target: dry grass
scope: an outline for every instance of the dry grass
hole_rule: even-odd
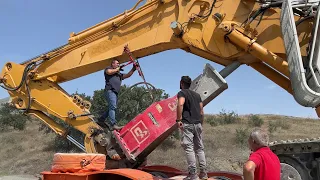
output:
[[[0,141],[1,145],[0,152],[0,175],[15,174],[37,174],[45,170],[50,170],[50,166],[54,152],[49,149],[53,142],[54,134],[44,134],[38,131],[39,125],[34,121],[27,125],[27,129],[23,131],[13,131],[0,133]],[[209,170],[219,170],[236,172],[241,173],[242,165],[246,160],[249,154],[249,150],[246,146],[242,147],[236,142],[236,130],[242,127],[243,129],[247,128],[250,130],[253,128],[248,126],[248,116],[241,116],[240,121],[236,124],[229,124],[225,125],[211,126],[207,123],[204,124],[204,141],[206,157]],[[260,115],[264,122],[262,128],[268,129],[269,121],[274,122],[283,120],[290,125],[289,129],[279,128],[269,136],[272,141],[277,140],[294,139],[320,137],[320,121],[307,119],[274,115]],[[151,153],[148,159],[149,164],[167,165],[186,170],[187,165],[183,150],[180,145],[178,140],[173,139],[164,143]]]
[[[246,160],[250,152],[246,146],[242,147],[235,142],[236,130],[242,127],[243,129],[248,128],[249,131],[254,128],[248,126],[248,116],[242,116],[240,123],[236,124],[213,126],[206,124],[204,126],[204,141],[206,157],[209,170],[214,171],[229,171],[241,173],[243,164]],[[290,125],[290,129],[283,129],[279,128],[269,136],[271,141],[280,140],[320,137],[320,121],[316,120],[274,115],[260,115],[264,122],[261,128],[268,130],[268,125],[269,121],[273,122],[282,120]],[[186,170],[187,166],[186,159],[178,141],[176,141],[177,146],[172,149],[168,149],[165,153],[158,147],[149,157],[149,162],[153,164],[158,164],[169,165],[181,169]]]
[[[0,175],[13,174],[37,174],[41,172],[50,168],[50,160],[53,156],[53,152],[45,150],[52,142],[54,134],[45,135],[41,132],[38,131],[39,125],[33,121],[33,125],[29,123],[26,129],[22,131],[17,131],[5,132],[0,134],[0,142],[1,146],[0,151]]]
[[[245,148],[238,147],[235,141],[236,128],[240,126],[237,124],[233,124],[213,127],[208,124],[204,124],[204,140],[205,152],[208,166],[210,170],[218,170],[238,172],[240,171],[241,164],[245,159],[249,153]],[[180,169],[186,170],[187,166],[186,159],[184,155],[184,152],[180,146],[179,142],[177,139],[176,142],[177,148],[168,149],[165,153],[158,147],[149,157],[149,163],[154,164],[159,164],[168,165],[176,167]]]

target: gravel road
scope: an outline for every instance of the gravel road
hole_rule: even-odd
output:
[[[4,176],[0,177],[0,180],[39,180],[37,177],[29,175],[17,175],[15,176]]]

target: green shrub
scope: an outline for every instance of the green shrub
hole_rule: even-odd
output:
[[[240,119],[238,114],[233,111],[229,112],[227,112],[223,109],[219,114],[220,122],[222,122],[222,124],[230,124],[237,123]]]
[[[289,121],[283,120],[278,120],[279,127],[281,127],[281,129],[287,129],[285,130],[290,129],[291,125],[287,122]]]
[[[65,153],[72,152],[76,152],[80,153],[83,151],[80,149],[75,145],[71,142],[65,138],[61,136],[57,135],[54,140],[54,143],[51,149],[57,152],[67,152]],[[77,141],[81,144],[83,144],[83,141]]]
[[[56,135],[53,144],[47,147],[47,150],[53,150],[57,152],[82,152],[82,150],[80,149],[70,141],[66,139],[66,138],[59,135]],[[78,142],[83,145],[84,143],[84,139],[85,135],[81,132],[65,122],[51,115],[49,115],[55,122],[64,128],[68,130],[68,134]],[[54,131],[46,125],[42,123],[41,125],[40,123],[39,131],[41,131],[46,134],[49,133],[54,133]]]
[[[177,140],[181,139],[180,138],[180,132],[179,131],[181,130],[177,129],[172,133],[171,137]]]
[[[264,123],[263,119],[259,116],[257,115],[250,115],[248,121],[249,126],[254,127],[261,127]]]
[[[276,130],[280,128],[281,129],[286,129],[284,130],[290,129],[291,125],[285,120],[277,120],[273,121],[269,121],[268,127],[268,131],[271,133],[275,132]]]
[[[219,124],[218,120],[214,117],[216,116],[207,116],[206,118],[205,116],[205,121],[212,126],[218,126]]]
[[[236,130],[236,135],[235,139],[237,144],[238,144],[242,147],[244,147],[246,145],[249,135],[249,130],[246,128],[241,127],[237,129]]]
[[[11,127],[11,128],[19,130],[23,130],[25,128],[27,121],[31,120],[30,116],[24,115],[22,112],[24,111],[21,111],[12,106],[8,103],[3,103],[0,109],[0,130],[3,131]]]
[[[206,118],[206,121],[212,126],[222,125],[227,124],[232,124],[236,123],[240,121],[240,118],[238,114],[233,111],[227,112],[223,109],[222,108],[222,112],[221,110],[218,115],[214,116],[210,116]]]
[[[269,133],[272,133],[276,131],[277,129],[277,122],[275,121],[276,122],[272,121],[269,121],[268,125],[268,129]]]

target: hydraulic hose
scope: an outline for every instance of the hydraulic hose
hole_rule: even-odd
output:
[[[27,83],[26,82],[26,86],[28,97],[28,103],[26,108],[24,109],[20,109],[24,111],[23,113],[24,113],[28,112],[31,106],[32,101],[30,91],[30,89]]]
[[[315,17],[314,15],[309,15],[311,16],[307,16],[297,21],[296,22],[296,26],[298,26],[303,22],[309,19],[311,19]]]
[[[37,64],[34,62],[31,63],[27,65],[26,66],[24,70],[22,78],[20,84],[16,87],[12,88],[7,86],[3,83],[3,86],[1,83],[0,86],[3,88],[9,91],[15,91],[21,88],[24,83],[25,83],[28,96],[28,103],[26,109],[20,109],[25,111],[24,112],[24,113],[28,111],[30,109],[32,100],[31,97],[30,90],[29,86],[26,81],[27,81],[26,76],[27,78],[27,73],[29,72],[32,67],[33,66]]]
[[[1,87],[9,91],[15,91],[21,88],[23,84],[26,80],[27,74],[30,70],[30,66],[31,67],[37,63],[33,62],[29,64],[25,67],[23,74],[20,84],[16,87],[13,88],[6,86],[3,82],[3,86],[1,83],[0,86]]]
[[[147,82],[139,82],[131,86],[120,95],[119,95],[118,99],[121,100],[121,97],[131,91],[132,89],[133,88],[137,86],[142,84],[145,85],[146,85],[146,84],[150,86],[150,87],[152,87],[148,89],[150,94],[150,98],[152,99],[151,104],[157,101],[158,99],[157,97],[156,99],[156,94],[151,92],[150,90],[151,88],[153,92],[157,91],[156,90],[156,88],[151,84]],[[139,105],[136,107],[139,108]],[[119,109],[118,110],[119,112]]]
[[[118,99],[121,99],[122,96],[128,92],[132,90],[131,89],[141,84],[148,84],[150,87],[151,85],[152,91],[155,91],[156,89],[153,85],[147,82],[139,82],[131,86],[125,91],[122,93],[121,94]],[[154,93],[153,95],[151,91],[148,92],[152,94],[150,95],[152,100],[152,103],[156,101],[157,99],[156,100]]]
[[[268,8],[272,8],[279,7],[280,8],[283,2],[281,1],[275,1],[277,2],[272,2],[269,4],[263,4],[257,11],[253,12],[253,14],[240,25],[242,26],[244,24],[249,24],[254,20],[261,14],[260,20],[259,21],[256,27],[259,25],[266,10],[270,9]]]
[[[200,15],[196,14],[197,17],[205,18],[209,17],[212,12],[212,11],[217,0],[214,0],[210,8],[209,13],[206,14],[208,15]]]

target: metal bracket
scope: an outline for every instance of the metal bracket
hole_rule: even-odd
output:
[[[193,80],[191,86],[190,85],[190,90],[192,90],[200,94],[201,98],[203,102],[203,106],[204,106],[214,99],[216,97],[222,93],[222,92],[228,88],[227,82],[226,81],[210,64],[206,64],[202,74]]]

